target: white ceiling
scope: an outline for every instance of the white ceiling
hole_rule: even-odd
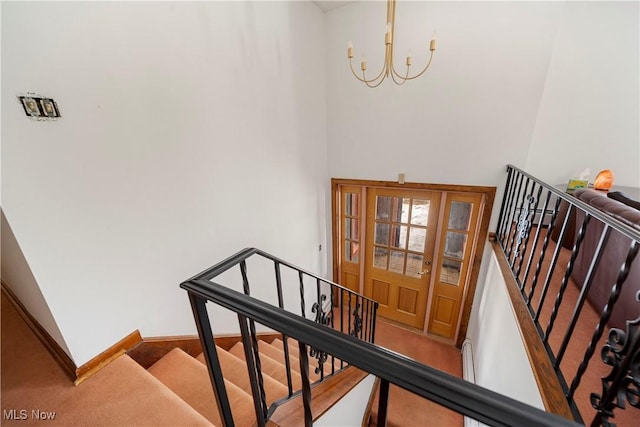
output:
[[[323,0],[319,1],[312,1],[324,12],[326,12],[346,5],[355,2],[353,1],[328,0]]]

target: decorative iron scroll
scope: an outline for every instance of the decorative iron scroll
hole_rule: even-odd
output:
[[[361,302],[356,302],[353,312],[354,319],[353,320],[353,328],[350,334],[352,336],[357,337],[359,336],[362,329],[362,319],[360,315],[359,310],[361,306]]]
[[[315,315],[314,321],[319,324],[330,326],[332,321],[333,313],[332,306],[326,313],[323,309],[324,302],[327,298],[326,294],[321,294],[319,302],[315,302],[312,306],[312,311]],[[320,374],[323,370],[323,366],[328,357],[327,353],[313,347],[310,347],[310,356],[317,359],[318,365],[315,369],[315,374]]]
[[[514,259],[518,258],[521,245],[523,241],[528,235],[531,223],[529,219],[529,215],[535,203],[536,199],[533,195],[529,195],[526,200],[528,201],[527,205],[522,207],[522,210],[518,218],[517,229],[517,236],[516,247],[514,253]]]
[[[591,425],[616,426],[609,419],[615,417],[613,412],[615,408],[625,409],[627,403],[636,408],[640,408],[640,317],[632,322],[627,322],[626,332],[614,328],[610,330],[607,343],[603,348],[601,354],[604,363],[613,367],[608,376],[602,378],[602,395],[591,393],[591,404],[598,412]],[[640,291],[636,297],[640,302]]]

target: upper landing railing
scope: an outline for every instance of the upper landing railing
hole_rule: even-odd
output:
[[[615,410],[622,408],[633,411],[640,406],[640,305],[637,301],[640,284],[637,280],[640,261],[637,256],[640,245],[640,228],[597,209],[577,198],[543,182],[509,164],[507,182],[495,238],[501,247],[561,385],[563,393],[577,420],[584,419],[594,425],[610,425]],[[601,379],[601,389],[587,390],[581,393],[595,410],[593,417],[579,412],[576,397],[586,373],[595,376],[594,371],[588,371],[589,365],[602,362],[591,360],[599,347],[603,362],[612,368],[601,367],[610,373]],[[576,369],[571,363],[563,364],[570,348],[575,348],[572,359],[580,362]],[[581,328],[589,331],[590,337],[581,341],[575,332]],[[597,320],[587,323],[589,309]],[[608,340],[601,340],[608,329]],[[631,273],[636,274],[632,280],[628,280]]]
[[[247,248],[190,279],[187,283],[210,283],[214,280],[228,285],[234,281],[247,297],[253,293],[268,299],[277,299],[277,307],[313,321],[318,324],[340,331],[359,340],[373,343],[375,338],[375,328],[378,303],[341,286],[255,248]],[[262,383],[256,329],[253,318],[244,318],[238,314],[241,334],[250,370],[250,377],[257,411],[261,414],[257,419],[267,420],[280,403],[300,394],[302,390],[294,390],[287,334],[283,334],[283,348],[288,390],[288,396],[268,407]],[[317,347],[310,347],[308,353],[315,361],[314,371],[320,382],[346,367],[347,363]],[[208,338],[207,345],[203,343],[211,374],[220,375],[215,347],[210,348]],[[300,352],[300,357],[305,359],[306,371],[300,372],[308,372],[307,352]],[[203,334],[199,328],[200,337],[213,337],[210,332]],[[201,325],[199,321],[197,326],[210,330],[207,322]],[[215,393],[227,394],[216,386]],[[308,376],[303,375],[303,379],[309,380]]]
[[[286,295],[278,295],[278,305],[268,304],[249,295],[249,276],[245,261],[252,255],[257,254],[274,262],[276,283],[280,280],[279,267],[284,265],[301,273],[301,280],[307,273],[258,250],[249,248],[180,285],[189,295],[219,409],[225,426],[233,426],[233,420],[218,358],[206,303],[211,302],[237,314],[244,343],[255,406],[257,425],[265,426],[274,408],[266,408],[264,391],[260,385],[260,357],[257,351],[255,324],[261,324],[298,342],[302,377],[302,398],[304,409],[304,426],[312,426],[311,398],[307,352],[313,348],[317,354],[329,355],[381,378],[377,426],[382,427],[386,424],[387,395],[390,384],[394,384],[427,399],[489,425],[508,426],[568,426],[577,424],[564,418],[548,413],[417,362],[373,344],[376,303],[359,296],[353,296],[350,304],[346,293],[344,298],[334,298],[331,302],[341,313],[343,305],[354,311],[362,310],[357,305],[374,307],[370,321],[360,315],[353,315],[354,327],[342,326],[340,330],[331,327],[331,322],[306,318],[305,309],[301,307],[302,316],[285,310],[282,301]],[[221,277],[215,277],[236,266],[240,267],[244,294],[217,283]],[[340,293],[345,289],[316,277],[322,283],[327,284]],[[321,295],[315,303],[322,302]]]

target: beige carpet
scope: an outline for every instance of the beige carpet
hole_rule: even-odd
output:
[[[78,386],[74,386],[3,295],[1,307],[1,393],[2,425],[42,426],[208,426],[213,425],[185,403],[135,362],[127,356],[121,356],[101,371]],[[40,415],[54,419],[38,419]]]
[[[439,342],[423,335],[398,326],[379,318],[376,327],[376,344],[397,352],[429,366],[446,372],[459,378],[462,378],[462,359],[460,351],[453,346]],[[463,426],[463,419],[462,415],[391,384],[389,393],[388,414],[387,425],[391,427],[458,426]],[[376,396],[372,410],[372,424],[375,424],[377,416],[378,397]]]

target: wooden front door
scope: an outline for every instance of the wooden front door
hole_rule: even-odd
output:
[[[457,329],[462,302],[472,259],[473,247],[475,242],[481,196],[472,194],[449,193],[446,200],[442,230],[438,244],[438,265],[434,266],[434,285],[428,330],[429,333],[448,338],[454,338]]]
[[[379,302],[379,315],[416,328],[423,328],[428,297],[439,210],[440,193],[431,191],[378,188],[370,188],[367,192],[366,237],[366,249],[364,273],[364,295]]]

